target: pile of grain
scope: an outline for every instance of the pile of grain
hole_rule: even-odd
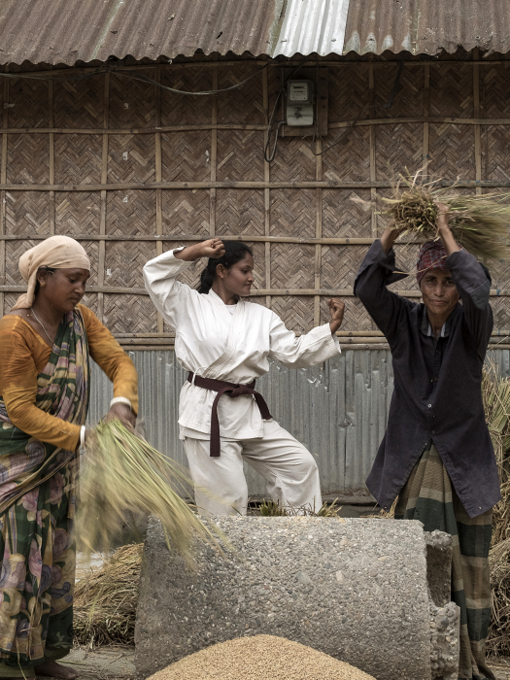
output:
[[[239,638],[215,645],[186,657],[151,676],[150,680],[374,680],[373,677],[348,664],[301,644],[280,637],[268,635],[260,635],[252,637]]]

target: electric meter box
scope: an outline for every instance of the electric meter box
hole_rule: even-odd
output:
[[[286,120],[286,124],[290,126],[311,126],[314,122],[314,83],[310,80],[288,80],[287,85]]]

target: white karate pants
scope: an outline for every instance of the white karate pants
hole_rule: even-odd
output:
[[[264,434],[262,438],[234,441],[221,438],[220,445],[220,457],[210,457],[210,441],[185,437],[184,444],[192,479],[195,485],[195,501],[201,513],[215,515],[228,515],[247,514],[248,488],[243,469],[243,458],[266,479],[268,494],[283,507],[288,506],[298,509],[304,506],[317,512],[322,504],[318,470],[316,462],[310,452],[288,432],[274,421],[264,421]]]

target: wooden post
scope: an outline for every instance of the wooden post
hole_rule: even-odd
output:
[[[370,125],[370,181],[375,183],[376,177],[376,146],[375,129],[374,125]],[[371,227],[372,235],[375,239],[377,236],[377,190],[373,186],[371,189]],[[369,117],[373,118],[375,102],[374,71],[374,64],[369,62]]]
[[[50,131],[49,136],[49,181],[52,186],[55,182],[54,133]],[[55,234],[55,191],[49,191],[49,231],[51,235]],[[48,83],[48,95],[49,117],[49,124],[51,130],[54,126],[54,83],[50,80]]]
[[[161,134],[158,130],[155,134],[155,162],[156,182],[162,182],[162,161],[161,138]],[[156,205],[156,235],[163,235],[162,220],[162,189],[155,189]],[[155,85],[155,104],[156,108],[155,115],[156,128],[161,126],[161,88]],[[162,333],[164,329],[164,325],[163,318],[159,312],[157,312],[157,330]],[[163,245],[161,240],[156,241],[156,254],[159,255],[163,253]],[[160,82],[160,70],[157,68],[155,78],[158,83]]]
[[[323,190],[320,188],[316,188],[316,239],[322,239],[323,217]],[[321,288],[322,245],[318,244],[315,247],[315,268],[314,285],[317,290]],[[318,137],[316,143],[316,180],[321,181],[323,177],[322,148],[322,138]],[[321,298],[317,294],[314,299],[314,326],[320,325],[321,305]],[[318,67],[317,74],[316,82],[318,82]]]
[[[423,177],[425,180],[428,176],[429,152],[429,139],[430,131],[428,119],[430,115],[430,67],[428,63],[424,69],[424,89],[423,112],[424,118],[426,119],[423,124],[423,149],[422,153],[423,173]]]
[[[476,119],[480,118],[480,67],[477,63],[473,63],[473,91],[474,107],[473,114]],[[474,129],[475,135],[475,178],[478,183],[482,178],[481,141],[481,128],[480,124],[476,124]],[[473,51],[473,60],[479,60],[479,48],[475,48]],[[482,194],[482,187],[476,187],[476,194],[478,195]]]
[[[108,163],[109,145],[108,134],[103,134],[101,176],[101,182],[104,186],[108,180]],[[98,287],[103,288],[105,279],[105,239],[99,241],[98,264]],[[110,74],[105,74],[104,89],[104,101],[103,126],[106,130],[109,125],[109,107],[110,85]],[[106,189],[101,189],[100,233],[103,237],[106,233],[107,205],[107,193]],[[98,318],[104,323],[104,295],[102,291],[98,295]]]
[[[269,111],[268,76],[268,71],[266,68],[262,74],[263,100],[263,107],[265,127],[264,134],[264,148],[266,147],[268,136]],[[271,289],[271,244],[267,240],[264,245],[265,267],[265,288]],[[270,190],[267,186],[264,190],[264,236],[270,236]],[[270,165],[264,158],[264,183],[270,184]],[[271,309],[272,300],[271,296],[266,296],[266,306]]]
[[[218,102],[217,95],[212,95],[212,127],[211,136],[211,182],[216,182],[217,174],[217,131],[216,126],[218,122]],[[216,234],[216,188],[210,188],[210,219],[209,232],[211,237]],[[212,89],[217,91],[219,80],[219,67],[217,63],[212,72]]]
[[[1,158],[0,179],[3,184],[7,183],[7,154],[8,136],[5,132],[2,136],[2,147]],[[6,193],[4,189],[0,193],[0,234],[6,235],[6,219],[7,207],[6,203],[7,199]],[[5,285],[6,257],[6,242],[2,240],[0,244],[0,285]],[[9,94],[9,78],[5,77],[3,85],[3,96],[4,104],[8,104]],[[5,294],[0,292],[0,314],[2,317],[5,313]],[[4,128],[8,128],[8,107],[4,105],[3,114],[3,124]],[[8,65],[5,70],[8,71]]]

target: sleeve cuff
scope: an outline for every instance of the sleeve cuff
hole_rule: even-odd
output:
[[[341,349],[338,336],[336,334],[332,334],[332,338],[338,353],[341,353]]]

